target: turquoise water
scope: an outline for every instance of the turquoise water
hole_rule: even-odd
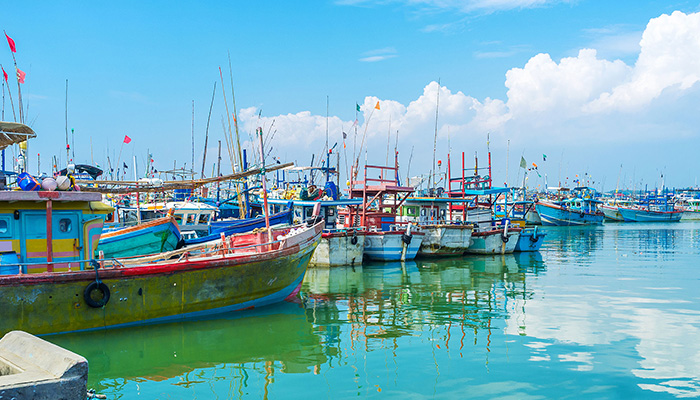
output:
[[[52,336],[46,338],[85,356],[90,363],[89,386],[113,399],[217,399],[246,398],[293,399],[325,398],[558,399],[568,398],[623,399],[700,397],[700,224],[678,223],[674,224],[609,224],[600,227],[544,228],[548,234],[542,252],[490,257],[468,256],[456,259],[367,264],[363,267],[309,270],[303,285],[303,301],[209,319],[89,333]]]

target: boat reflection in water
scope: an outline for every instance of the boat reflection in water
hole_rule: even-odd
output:
[[[355,369],[364,367],[353,362],[364,363],[369,357],[368,352],[390,350],[394,362],[401,363],[399,348],[424,355],[431,347],[461,352],[471,345],[488,353],[491,333],[500,323],[492,324],[493,320],[503,320],[514,312],[508,308],[512,298],[527,298],[533,295],[526,287],[525,273],[537,273],[543,269],[542,257],[537,253],[524,253],[516,255],[472,256],[455,259],[365,264],[362,268],[308,269],[302,288],[315,330],[324,335],[322,342],[325,354],[334,354],[342,364],[351,363]],[[366,386],[358,382],[357,395],[366,395]],[[412,346],[423,346],[422,350],[413,350]]]
[[[148,398],[162,398],[166,393],[168,398],[191,398],[197,394],[203,398],[240,398],[254,393],[257,398],[267,397],[276,373],[311,373],[327,361],[303,309],[297,304],[284,303],[279,305],[236,314],[225,314],[215,318],[101,331],[48,336],[48,340],[86,357],[90,363],[89,386],[111,398],[119,393],[128,399],[138,393]]]

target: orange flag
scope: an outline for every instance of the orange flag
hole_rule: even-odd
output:
[[[378,101],[375,107],[375,109],[379,110],[380,109],[380,105],[379,101]]]

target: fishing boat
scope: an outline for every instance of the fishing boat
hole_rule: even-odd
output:
[[[680,221],[684,211],[675,209],[673,197],[671,193],[664,191],[661,193],[649,193],[641,199],[634,206],[626,207],[618,207],[619,211],[625,222],[676,222]]]
[[[451,218],[449,212],[449,205],[455,202],[469,201],[464,199],[452,199],[445,197],[429,197],[413,196],[408,198],[400,208],[398,220],[406,223],[410,222],[416,224],[425,234],[419,250],[418,255],[428,257],[461,256],[471,244],[473,225],[464,221]]]
[[[492,187],[490,156],[489,152],[489,165],[478,169],[478,158],[475,158],[475,167],[467,169],[465,165],[464,153],[462,153],[462,163],[461,174],[453,177],[451,171],[451,160],[448,154],[448,196],[453,199],[469,199],[469,202],[452,202],[449,208],[450,217],[473,224],[472,241],[466,252],[477,254],[504,254],[514,252],[521,228],[512,224],[507,217],[500,220],[494,219],[492,212],[494,205],[503,197],[504,215],[508,215],[508,196],[511,192],[510,188],[500,187]],[[475,172],[469,176],[466,171]],[[485,175],[479,174],[485,170],[487,171]]]
[[[110,231],[102,234],[99,241],[97,251],[102,252],[103,256],[109,258],[138,256],[175,250],[178,246],[182,246],[180,229],[175,219],[171,216],[166,216],[129,227]]]
[[[290,203],[293,214],[293,223],[300,223],[312,217],[314,207],[320,207],[320,215],[324,220],[324,227],[320,242],[310,260],[310,266],[325,267],[333,267],[353,265],[361,265],[363,259],[365,239],[365,233],[363,229],[351,227],[347,228],[339,228],[338,224],[342,225],[338,217],[338,209],[350,206],[356,207],[363,203],[361,199],[321,200],[302,200],[268,199],[268,203],[272,206],[278,206],[283,204]]]
[[[681,221],[686,221],[688,220],[693,221],[700,220],[700,199],[688,199],[683,203],[686,203],[678,208],[683,212]]]
[[[598,225],[603,223],[605,215],[596,207],[602,202],[595,198],[595,193],[594,189],[585,187],[577,187],[571,191],[569,197],[563,199],[561,194],[558,200],[539,199],[535,205],[543,225],[554,226]],[[564,191],[560,190],[560,194],[569,190]]]
[[[262,231],[226,237],[218,246],[179,250],[150,257],[123,259],[90,260],[87,267],[82,266],[89,260],[79,260],[82,267],[58,269],[57,261],[17,262],[20,267],[34,273],[4,275],[0,276],[0,306],[4,311],[0,324],[0,334],[19,329],[38,334],[88,330],[132,325],[147,322],[161,322],[258,307],[284,300],[298,291],[311,256],[320,239],[323,221],[310,226],[305,225],[271,230],[270,234]]]
[[[344,228],[365,228],[364,255],[370,259],[386,261],[410,260],[415,259],[425,234],[411,223],[403,223],[397,220],[398,210],[409,195],[415,190],[411,187],[401,186],[397,178],[398,166],[391,167],[370,165],[364,165],[364,180],[356,180],[353,166],[349,189],[350,199],[362,199],[361,205],[348,205],[341,213]]]

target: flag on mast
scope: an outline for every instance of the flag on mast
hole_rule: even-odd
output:
[[[5,35],[7,39],[10,49],[13,53],[16,53],[16,48],[14,40],[11,38],[5,33]]]
[[[131,142],[131,138],[127,135],[125,135],[124,142],[125,143],[127,144]]]
[[[380,110],[380,103],[378,100],[376,106],[375,104],[375,109]]]
[[[18,68],[16,68],[17,70],[17,78],[20,84],[21,83],[25,83],[25,81],[26,73],[22,71]]]
[[[9,83],[8,80],[8,75],[4,69],[5,68],[0,66],[1,69],[2,67],[2,71],[4,76],[5,81]]]
[[[527,164],[526,161],[523,156],[521,156],[520,167],[521,168],[527,168]]]

